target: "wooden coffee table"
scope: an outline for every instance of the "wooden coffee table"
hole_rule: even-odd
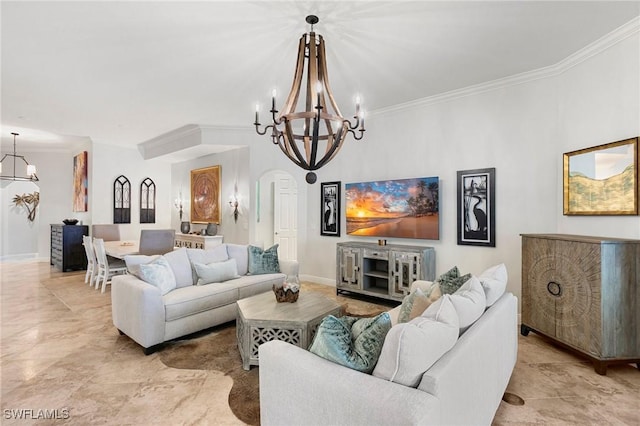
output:
[[[300,294],[297,302],[292,303],[284,302],[280,303],[276,302],[275,295],[271,291],[237,301],[238,312],[236,322],[238,346],[242,359],[244,369],[249,370],[251,365],[259,365],[258,349],[261,344],[273,340],[280,340],[307,349],[311,342],[318,326],[324,317],[328,315],[341,316],[343,307],[336,302],[318,293],[304,291]]]

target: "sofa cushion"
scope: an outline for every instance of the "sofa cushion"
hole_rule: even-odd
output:
[[[163,296],[176,288],[176,279],[172,270],[168,262],[164,256],[161,256],[150,263],[140,264],[139,267],[139,274],[140,279],[158,288]]]
[[[230,279],[239,278],[235,259],[230,259],[220,262],[214,262],[207,264],[196,262],[192,263],[198,276],[197,285],[203,285],[213,283],[218,283],[230,280]]]
[[[236,259],[238,271],[238,274],[242,276],[248,274],[248,261],[249,257],[248,250],[248,245],[226,244],[228,254],[229,258],[232,258]]]
[[[255,246],[249,245],[248,248],[249,257],[248,268],[250,274],[255,275],[273,273],[279,273],[280,271],[278,260],[278,254],[277,252],[279,244],[275,244],[275,245],[265,250]]]
[[[479,318],[483,313],[486,307],[486,298],[483,287],[477,277],[473,276],[450,297],[458,315],[461,334]]]
[[[193,266],[194,263],[208,264],[214,262],[221,262],[229,259],[226,245],[224,243],[209,249],[197,249],[187,248],[187,254],[192,267],[192,284],[194,285],[198,282],[198,277],[195,269]]]
[[[186,317],[223,306],[235,303],[238,299],[238,289],[234,286],[227,283],[221,283],[217,285],[192,286],[175,289],[163,296],[163,300],[165,307],[165,321],[171,321]]]
[[[444,295],[427,309],[423,315],[409,322],[396,325],[387,334],[377,365],[373,371],[373,375],[382,379],[412,387],[417,387],[423,374],[445,353],[451,349],[457,341],[459,330],[456,312],[449,295]]]
[[[167,253],[163,255],[166,259],[171,267],[176,279],[176,287],[179,288],[193,285],[193,278],[191,268],[191,264],[188,257],[186,248],[180,248]]]
[[[493,305],[505,292],[508,279],[506,267],[504,264],[499,264],[484,271],[478,278],[484,290],[486,298],[486,306],[488,307]]]
[[[440,288],[438,283],[434,283],[431,288],[424,291],[420,288],[417,288],[404,298],[399,311],[397,323],[402,323],[407,322],[419,316],[435,301],[442,295]]]
[[[460,275],[458,267],[454,266],[453,268],[438,277],[436,281],[440,284],[441,290],[443,294],[452,294],[460,288],[471,276],[471,274]]]
[[[150,263],[159,258],[161,255],[125,255],[124,259],[127,269],[128,273],[140,278],[140,265]]]
[[[339,317],[331,315],[325,317],[319,326],[309,351],[325,359],[362,372],[370,373],[376,365],[385,337],[392,325],[388,313],[384,312],[373,318]]]
[[[233,285],[239,290],[238,298],[243,299],[251,296],[269,291],[272,291],[272,286],[275,284],[282,284],[286,276],[280,273],[280,274],[249,275],[241,276],[238,278],[227,281],[226,283]]]

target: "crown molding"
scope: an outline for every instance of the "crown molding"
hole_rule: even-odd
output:
[[[393,112],[436,104],[491,91],[560,75],[568,70],[616,45],[626,39],[640,32],[640,15],[625,24],[553,65],[491,81],[478,84],[432,96],[415,100],[381,109],[370,111],[369,115],[373,116]]]

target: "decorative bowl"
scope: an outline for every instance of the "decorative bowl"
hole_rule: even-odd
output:
[[[63,222],[66,225],[76,225],[78,223],[78,219],[64,219]]]
[[[297,302],[300,291],[293,291],[290,289],[284,289],[283,287],[279,287],[274,284],[272,288],[275,295],[277,302],[288,302],[292,303]]]

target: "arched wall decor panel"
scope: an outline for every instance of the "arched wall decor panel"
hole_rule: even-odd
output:
[[[147,177],[142,182],[140,185],[140,223],[155,223],[156,195],[156,187],[154,181]]]
[[[131,223],[131,185],[129,179],[122,175],[114,180],[114,196],[113,223]]]

